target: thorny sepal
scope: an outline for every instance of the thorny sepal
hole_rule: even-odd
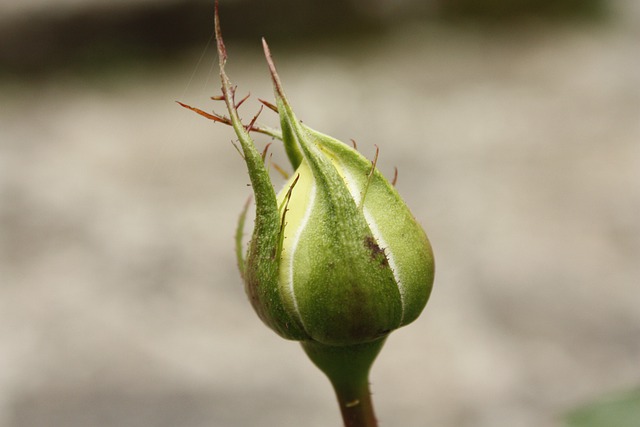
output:
[[[298,142],[296,136],[290,123],[286,116],[281,115],[280,125],[281,123],[281,133],[280,138],[283,142],[285,151],[294,170],[298,168],[303,158],[302,152],[300,151]],[[281,111],[285,108],[280,99],[278,99],[278,110]]]
[[[298,169],[303,159],[303,155],[300,149],[300,143],[297,139],[298,136],[295,129],[298,124],[292,121],[295,117],[284,95],[279,77],[275,70],[275,66],[272,60],[268,45],[264,37],[262,40],[263,48],[265,52],[265,56],[270,69],[273,83],[276,94],[276,106],[279,113],[282,132],[282,139],[286,153],[294,170]]]
[[[407,325],[416,319],[424,309],[431,292],[435,269],[433,253],[426,234],[394,187],[369,160],[356,150],[340,141],[303,125],[304,129],[312,136],[322,151],[329,156],[341,175],[356,203],[362,206],[364,215],[369,225],[376,224],[376,236],[378,245],[384,249],[385,255],[395,275],[402,296],[403,314],[400,326]]]
[[[246,292],[255,310],[263,322],[284,338],[299,340],[308,338],[298,321],[290,316],[284,305],[278,286],[278,275],[279,271],[281,219],[275,194],[268,171],[247,129],[240,120],[234,97],[234,89],[225,71],[226,51],[222,37],[216,1],[215,25],[222,91],[223,97],[229,113],[229,118],[241,145],[255,197],[256,207],[256,215],[254,228],[242,274],[244,278]]]
[[[287,100],[265,42],[265,52],[272,76],[281,123],[292,131],[293,141],[298,144],[303,157],[297,172],[299,179],[298,187],[291,195],[289,220],[285,228],[285,243],[282,256],[280,278],[282,292],[289,309],[296,313],[305,330],[314,341],[330,345],[350,345],[380,339],[401,325],[403,308],[401,296],[391,268],[372,231],[353,198],[344,180],[330,158],[321,149],[316,137],[298,121]],[[283,195],[282,191],[278,197],[281,204]]]

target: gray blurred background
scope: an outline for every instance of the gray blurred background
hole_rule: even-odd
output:
[[[221,0],[222,23],[229,54],[228,72],[242,93],[253,93],[242,113],[249,119],[258,108],[257,98],[273,99],[259,38],[266,35],[291,101],[306,124],[346,141],[353,138],[368,157],[380,146],[379,168],[390,177],[399,168],[398,189],[432,239],[437,261],[435,291],[421,319],[391,335],[371,374],[380,426],[427,427],[557,427],[565,411],[601,395],[637,387],[640,382],[640,6],[635,0],[586,1],[472,0],[280,1]],[[209,97],[219,92],[212,44],[212,1],[0,0],[0,427],[340,426],[339,412],[327,380],[311,364],[296,343],[282,340],[261,324],[246,300],[233,256],[233,234],[237,216],[250,191],[242,160],[232,146],[232,131],[176,106],[175,100],[223,112]],[[266,111],[260,119],[275,126],[275,115]],[[256,137],[261,149],[269,140]]]

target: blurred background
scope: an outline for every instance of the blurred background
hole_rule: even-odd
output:
[[[640,380],[640,4],[633,0],[403,0],[297,1],[221,0],[221,18],[229,55],[228,70],[240,93],[253,94],[241,112],[249,119],[258,110],[257,98],[272,99],[269,77],[261,52],[260,36],[267,37],[292,104],[306,124],[343,140],[354,139],[369,158],[380,147],[379,169],[389,176],[399,167],[398,189],[431,238],[437,261],[436,281],[430,302],[419,321],[392,334],[373,369],[371,381],[380,425],[409,427],[560,426],[567,410],[604,395],[637,388]],[[214,5],[208,0],[21,0],[1,0],[0,11],[0,427],[338,426],[341,419],[330,386],[294,342],[283,341],[261,324],[247,301],[234,263],[233,236],[236,219],[250,191],[244,165],[231,143],[233,132],[179,107],[174,100],[222,113],[224,107],[209,99],[219,88],[212,38]],[[276,115],[265,111],[260,120],[275,126]],[[275,161],[286,164],[274,143]],[[256,137],[261,149],[269,140]]]

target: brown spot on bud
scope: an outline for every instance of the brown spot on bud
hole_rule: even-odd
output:
[[[369,249],[371,253],[371,259],[379,261],[382,267],[388,267],[389,265],[387,257],[384,249],[379,246],[373,236],[366,236],[364,241],[365,247]]]

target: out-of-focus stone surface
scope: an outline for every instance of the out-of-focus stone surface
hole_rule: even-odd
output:
[[[411,27],[376,39],[311,46],[308,51],[283,52],[271,46],[285,86],[300,118],[313,127],[345,140],[353,137],[366,155],[380,147],[379,167],[389,176],[399,166],[398,189],[430,235],[438,263],[434,293],[422,318],[392,335],[373,369],[372,382],[380,425],[414,427],[552,426],[563,410],[605,392],[637,386],[640,376],[640,108],[640,58],[637,8],[630,2],[619,19],[605,25],[538,27],[491,33],[442,27]],[[230,143],[233,132],[177,107],[175,98],[209,109],[218,86],[210,52],[198,67],[198,56],[179,67],[91,79],[56,78],[33,85],[3,82],[0,109],[0,425],[5,427],[318,426],[340,425],[339,414],[328,384],[294,343],[281,340],[261,324],[246,301],[236,269],[232,246],[236,217],[249,191],[242,161]],[[257,107],[256,97],[272,98],[258,39],[254,46],[229,45],[229,73],[242,92],[251,91],[253,101],[243,111],[248,119]],[[264,119],[273,124],[276,118],[265,111]]]

